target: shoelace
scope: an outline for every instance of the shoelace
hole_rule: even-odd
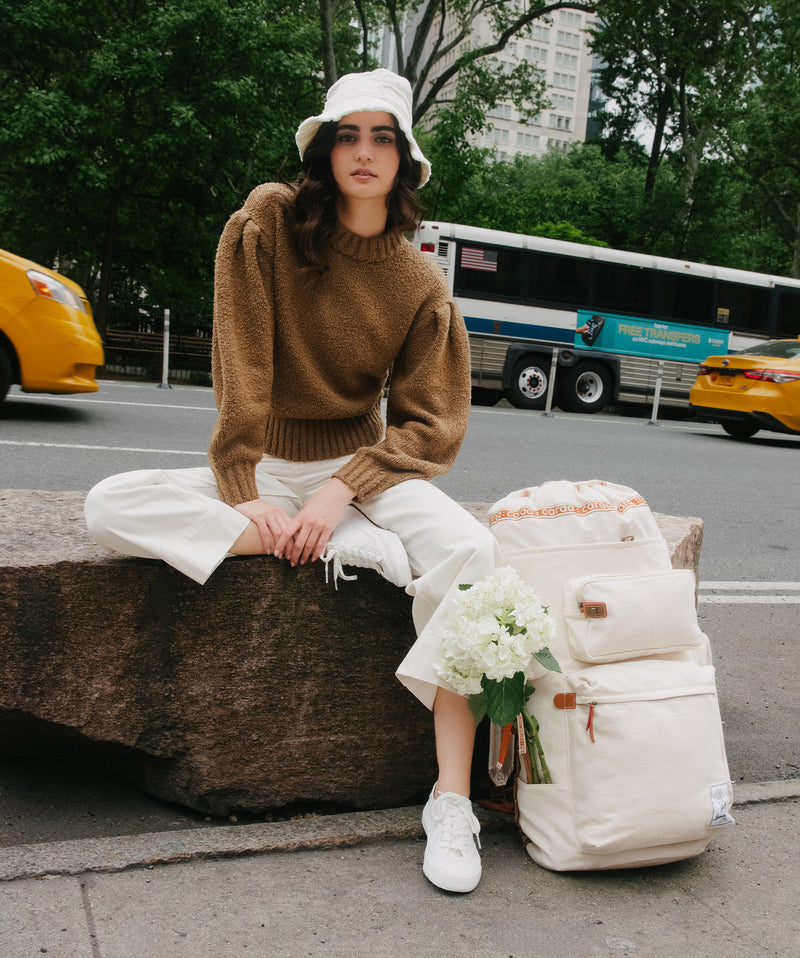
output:
[[[442,821],[439,841],[442,847],[463,852],[469,848],[474,838],[479,849],[482,847],[479,839],[480,825],[474,813],[456,799],[445,794],[442,801]]]
[[[338,580],[351,581],[358,579],[356,574],[348,575],[344,573],[342,561],[340,554],[335,548],[327,548],[321,558],[325,566],[325,580],[327,585],[329,578],[329,564],[333,562],[333,567],[332,571],[334,588],[338,591]]]
[[[336,547],[327,547],[325,552],[321,557],[326,567],[326,584],[329,579],[328,563],[333,561],[333,582],[336,590],[338,590],[338,580],[351,581],[358,579],[356,574],[348,575],[344,573],[342,557]],[[369,561],[379,566],[381,562],[381,557],[377,551],[351,546],[347,551],[344,561],[348,564],[365,565]]]

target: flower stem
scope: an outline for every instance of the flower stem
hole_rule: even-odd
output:
[[[527,710],[523,710],[522,714],[533,770],[533,784],[551,784],[552,782],[539,735],[539,726],[534,716],[530,714]]]

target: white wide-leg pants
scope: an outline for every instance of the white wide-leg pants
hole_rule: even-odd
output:
[[[355,507],[376,525],[397,534],[406,550],[414,579],[405,591],[413,597],[412,614],[418,638],[397,670],[398,679],[427,706],[431,708],[440,681],[433,666],[441,657],[441,622],[449,599],[461,583],[474,583],[491,574],[500,562],[499,547],[489,530],[429,481],[407,480]],[[84,512],[90,534],[104,547],[129,556],[161,559],[203,585],[248,525],[249,519],[221,501],[210,467],[173,470],[142,470],[114,475],[98,483],[88,494]],[[307,463],[295,463],[267,456],[256,467],[256,482],[260,498],[280,505],[292,516],[350,457]]]

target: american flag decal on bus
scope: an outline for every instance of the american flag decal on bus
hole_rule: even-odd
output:
[[[466,269],[496,272],[498,267],[498,255],[497,251],[468,247],[462,247],[461,254],[461,266]]]

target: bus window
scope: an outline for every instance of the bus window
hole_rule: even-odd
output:
[[[593,308],[603,311],[642,316],[652,316],[653,304],[653,279],[650,270],[614,263],[596,262],[596,284]]]
[[[715,313],[713,313],[714,284],[712,280],[704,277],[689,276],[668,272],[656,272],[656,280],[655,315],[659,318],[676,320],[701,325],[715,324]]]
[[[457,252],[454,291],[455,295],[501,300],[520,300],[523,294],[525,279],[525,257],[523,251],[503,248],[491,248],[465,243],[461,243]]]
[[[589,298],[591,267],[591,263],[588,259],[539,253],[530,253],[530,281],[528,299],[533,302],[559,305],[586,306]]]
[[[800,334],[800,291],[781,289],[778,293],[778,310],[776,336],[780,338],[797,338]]]
[[[717,286],[717,319],[719,324],[743,331],[750,331],[766,335],[769,329],[769,290],[762,287],[749,286],[737,283],[719,282]]]

